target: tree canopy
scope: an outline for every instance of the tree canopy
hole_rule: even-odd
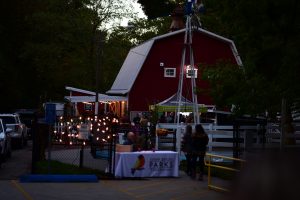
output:
[[[299,101],[300,89],[300,85],[298,82],[298,74],[300,74],[300,63],[298,58],[300,55],[300,28],[299,3],[295,0],[279,1],[281,0],[244,1],[240,0],[235,2],[229,0],[219,1],[212,0],[207,3],[207,15],[202,17],[205,28],[230,38],[234,40],[237,46],[244,63],[244,80],[232,79],[231,85],[223,90],[230,90],[230,88],[236,88],[236,94],[231,94],[232,103],[237,103],[245,112],[254,113],[262,113],[266,111],[273,113],[280,110],[281,98],[287,99],[289,103]],[[211,81],[226,82],[231,72],[228,72]],[[220,69],[220,67],[216,71],[217,75]]]
[[[0,40],[1,44],[0,55],[0,78],[1,82],[0,89],[3,95],[1,99],[0,110],[5,111],[9,111],[18,108],[33,108],[47,101],[62,101],[65,91],[64,87],[67,85],[93,90],[95,89],[95,79],[96,61],[97,52],[99,45],[99,40],[103,43],[102,48],[111,46],[106,44],[108,38],[100,38],[100,35],[107,35],[106,25],[110,23],[118,25],[117,20],[126,17],[134,17],[134,12],[130,6],[128,1],[110,0],[101,1],[97,0],[26,0],[22,1],[12,0],[4,0],[0,2]],[[111,80],[113,76],[108,69],[99,78]],[[124,52],[120,53],[117,51],[110,55],[115,55],[117,59],[120,54],[124,56]],[[108,88],[101,88],[105,91]],[[127,51],[129,46],[125,46]]]

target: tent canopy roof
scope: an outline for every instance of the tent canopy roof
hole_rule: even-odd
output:
[[[154,105],[150,105],[150,110],[155,110],[159,112],[175,112],[177,111],[178,103],[178,96],[176,92],[175,94],[159,103]],[[193,112],[193,107],[194,103],[182,96],[181,99],[181,112]],[[198,104],[199,110],[199,112],[207,112],[208,109],[214,109],[215,107],[214,105],[210,105]]]

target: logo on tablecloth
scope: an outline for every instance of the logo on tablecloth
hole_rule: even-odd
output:
[[[173,164],[173,159],[171,158],[151,158],[149,163],[149,167],[152,171],[156,171],[169,170],[173,169],[174,163]]]
[[[145,159],[143,155],[139,155],[137,158],[137,159],[133,168],[131,168],[131,172],[133,176],[135,172],[137,170],[142,170],[144,169]]]

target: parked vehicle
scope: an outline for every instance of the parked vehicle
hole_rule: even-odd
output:
[[[15,110],[15,113],[19,114],[20,118],[21,121],[26,125],[27,129],[28,139],[31,139],[32,137],[32,129],[33,123],[35,119],[37,110],[35,109],[17,109],[19,110]]]
[[[27,144],[28,135],[27,134],[27,128],[25,124],[21,122],[19,115],[15,113],[8,113],[4,114],[0,114],[0,118],[1,118],[4,124],[6,124],[6,127],[12,129],[12,132],[10,133],[13,145],[16,144],[17,146],[17,147],[21,148],[25,145]]]
[[[10,134],[12,130],[8,128],[6,128],[6,126],[3,122],[1,118],[0,121],[0,164],[4,161],[5,161],[6,158],[11,157],[11,151],[12,153],[11,146],[11,138]]]

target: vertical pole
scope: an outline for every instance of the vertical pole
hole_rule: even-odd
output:
[[[83,168],[83,156],[84,150],[84,146],[82,143],[80,151],[80,159],[79,168]]]
[[[109,143],[109,157],[108,155],[109,159],[109,174],[112,174],[113,162],[113,149],[114,137],[112,132],[111,136],[110,140],[111,140]]]
[[[211,184],[211,157],[209,154],[208,165],[208,186],[212,185]]]
[[[31,173],[34,174],[36,173],[36,164],[38,160],[37,147],[37,132],[39,127],[40,129],[40,126],[38,126],[38,120],[36,112],[34,118],[34,119],[31,131],[32,131],[32,160]]]
[[[237,120],[234,121],[233,130],[233,155],[235,158],[239,158],[239,125]]]
[[[178,88],[177,95],[177,101],[178,103],[176,117],[177,126],[176,133],[176,151],[180,153],[180,141],[181,135],[180,116],[182,99],[183,79],[184,73],[184,69],[186,53],[187,40],[188,34],[188,25],[190,18],[190,16],[187,16],[186,28],[185,33],[184,41],[184,45],[182,53],[182,57],[181,64]]]
[[[95,103],[95,110],[94,112],[95,116],[98,116],[99,98],[98,100],[99,96],[99,82],[100,66],[100,53],[102,45],[101,40],[101,32],[99,32],[99,37],[97,40],[97,35],[94,37],[96,37],[95,41],[97,41],[96,44],[97,45],[96,50],[96,86]]]
[[[51,172],[51,163],[50,165],[51,159],[51,126],[49,123],[48,128],[48,174],[52,173]]]
[[[285,144],[285,133],[286,117],[286,99],[284,98],[282,98],[281,116],[281,133],[280,148],[282,150],[283,150],[285,146],[284,142]]]

